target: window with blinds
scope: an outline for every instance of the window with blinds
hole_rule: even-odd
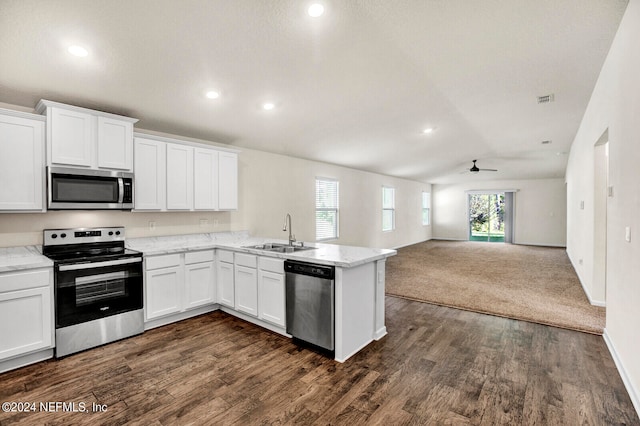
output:
[[[422,192],[422,224],[425,225],[429,225],[430,223],[430,193],[426,192]]]
[[[382,231],[391,231],[395,229],[395,189],[390,187],[382,187]]]
[[[338,186],[338,181],[330,179],[320,178],[316,178],[316,240],[318,241],[334,239],[338,238],[339,234],[338,217],[339,219]]]

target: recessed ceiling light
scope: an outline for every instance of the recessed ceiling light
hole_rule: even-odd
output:
[[[218,91],[212,90],[211,91],[207,91],[205,94],[206,97],[210,99],[217,99],[220,97],[220,93]]]
[[[262,104],[262,108],[265,110],[273,110],[275,108],[275,104],[270,102],[269,102]]]
[[[89,54],[87,50],[81,46],[75,45],[73,45],[68,47],[68,52],[73,55],[79,57],[85,57]]]
[[[310,5],[307,12],[312,17],[320,17],[324,12],[324,7],[323,5],[318,3],[313,3],[315,4]]]
[[[424,134],[429,134],[433,132],[434,130],[434,128],[428,127],[430,128],[425,128],[423,131]]]

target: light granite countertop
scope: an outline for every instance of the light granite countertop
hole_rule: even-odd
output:
[[[340,267],[352,267],[383,259],[396,254],[396,250],[369,248],[319,243],[305,243],[306,246],[315,248],[292,253],[280,253],[257,249],[250,247],[267,243],[275,243],[286,244],[288,241],[269,238],[252,237],[245,231],[229,232],[155,237],[135,238],[128,239],[126,243],[127,247],[143,252],[147,256],[193,251],[216,248],[277,258],[288,259],[335,266]]]
[[[319,243],[306,243],[305,245],[314,249],[290,253],[272,252],[249,247],[269,243],[275,243],[286,244],[288,241],[269,238],[252,237],[245,231],[227,232],[151,237],[127,239],[126,244],[131,249],[141,251],[146,256],[193,251],[216,248],[277,258],[296,260],[341,267],[352,267],[383,259],[396,254],[395,250],[369,248]],[[41,246],[29,246],[0,248],[0,273],[14,271],[33,269],[53,266],[53,262],[42,254]]]
[[[24,246],[22,247],[14,247],[0,248],[0,273],[15,271],[48,267],[52,267],[54,262],[42,254],[40,246]]]

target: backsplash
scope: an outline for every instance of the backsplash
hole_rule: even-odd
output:
[[[115,211],[51,211],[46,213],[0,214],[0,247],[8,247],[34,245],[42,244],[42,230],[47,229],[86,227],[125,226],[127,238],[153,237],[167,235],[190,234],[231,231],[231,212],[137,212]]]

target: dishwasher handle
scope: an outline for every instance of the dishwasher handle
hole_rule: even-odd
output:
[[[284,268],[286,273],[291,273],[326,279],[333,280],[335,276],[335,268],[331,266],[314,264],[303,262],[287,260],[284,263]]]

